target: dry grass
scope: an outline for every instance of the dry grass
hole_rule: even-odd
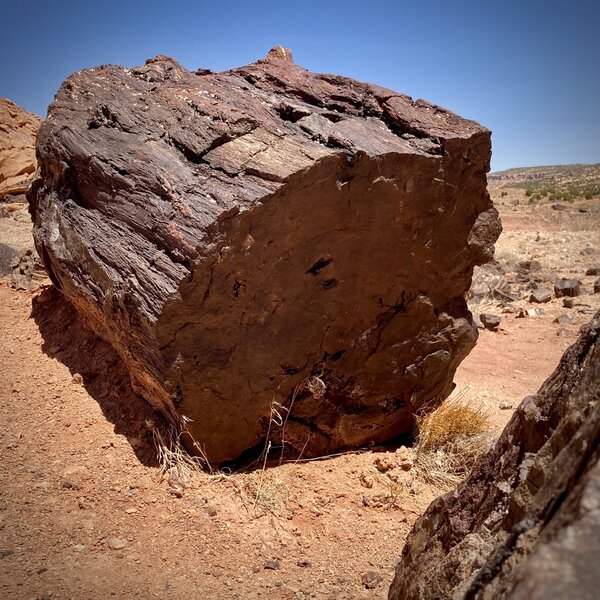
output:
[[[417,417],[418,435],[415,450],[415,464],[419,477],[426,483],[444,489],[449,489],[457,485],[471,470],[480,456],[489,449],[492,439],[489,412],[483,403],[466,400],[467,388],[457,395],[445,401],[435,410],[423,416]]]
[[[146,421],[145,427],[151,432],[158,459],[161,479],[166,478],[182,487],[186,486],[195,472],[202,472],[211,466],[203,456],[193,456],[188,453],[181,441],[181,436],[187,432],[185,417],[179,430],[174,425],[162,431],[151,421]]]

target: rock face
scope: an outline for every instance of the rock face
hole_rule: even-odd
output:
[[[15,199],[11,197],[25,194],[33,178],[36,168],[35,145],[37,132],[41,122],[41,118],[25,110],[7,99],[0,98],[0,202]]]
[[[185,415],[192,436],[211,462],[227,461],[269,440],[306,456],[391,438],[412,427],[414,410],[425,402],[438,403],[451,392],[454,370],[474,345],[477,334],[463,297],[470,284],[473,266],[490,260],[501,227],[485,187],[490,155],[490,131],[434,105],[376,86],[333,75],[316,75],[292,63],[290,51],[275,47],[265,60],[227,72],[190,71],[162,55],[137,68],[105,66],[72,75],[61,87],[37,138],[41,173],[29,195],[37,247],[51,277],[95,332],[112,344],[128,366],[136,391],[177,423]]]
[[[35,251],[30,216],[27,211],[26,199],[24,195],[32,180],[36,169],[35,140],[41,120],[38,116],[30,113],[8,100],[0,98],[0,277],[8,277],[12,286],[18,289],[31,289],[46,275]]]
[[[410,533],[388,597],[393,600],[490,599],[527,600],[541,598],[591,600],[596,597],[600,579],[598,565],[600,555],[600,397],[600,311],[574,345],[566,351],[558,367],[535,396],[526,398],[517,410],[496,444],[482,459],[467,480],[457,490],[435,500]]]

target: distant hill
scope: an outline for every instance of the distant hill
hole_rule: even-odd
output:
[[[585,198],[589,199],[600,196],[600,163],[596,164],[579,164],[514,168],[503,171],[490,173],[487,178],[490,189],[517,188],[525,189],[527,195],[538,199],[545,197],[553,201],[558,200],[573,200],[579,198]]]

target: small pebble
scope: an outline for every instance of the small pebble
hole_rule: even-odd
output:
[[[274,559],[269,559],[271,560],[266,560],[264,564],[264,569],[271,570],[278,570],[280,567],[280,562]]]
[[[360,577],[364,586],[368,589],[375,589],[383,579],[381,575],[373,571],[370,571],[365,573]]]
[[[115,537],[110,537],[112,538],[108,538],[107,542],[109,547],[114,550],[119,550],[125,548],[126,544],[126,542],[125,541]]]

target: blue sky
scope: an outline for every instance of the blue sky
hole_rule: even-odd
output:
[[[600,48],[597,41],[600,29],[600,1],[511,0],[494,2],[458,0],[400,1],[268,1],[258,0],[207,2],[100,0],[7,2],[0,0],[3,36],[0,57],[0,94],[43,116],[61,82],[74,70],[109,63],[137,66],[155,54],[169,54],[191,69],[202,67],[223,70],[257,60],[277,43],[292,49],[296,62],[316,72],[333,72],[376,83],[437,103],[489,127],[493,132],[493,170],[512,167],[579,162],[600,162]]]

